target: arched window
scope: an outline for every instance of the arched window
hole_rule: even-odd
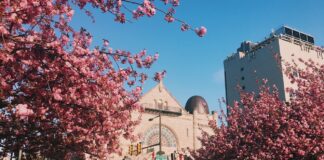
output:
[[[142,138],[143,145],[147,146],[151,145],[156,144],[159,142],[159,126],[157,125],[155,125],[151,127],[144,132],[143,139]],[[177,139],[175,135],[169,128],[165,126],[161,126],[161,134],[162,146],[167,147],[172,147],[176,148],[177,146]]]
[[[159,99],[158,102],[158,107],[159,109],[163,109],[163,103],[162,99]]]
[[[168,102],[166,100],[164,103],[164,107],[167,111],[169,107],[168,105]]]

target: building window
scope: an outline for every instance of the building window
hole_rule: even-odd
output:
[[[297,38],[300,38],[300,33],[296,31],[293,30],[293,36]]]
[[[163,106],[163,102],[161,98],[159,101],[158,99],[157,106],[159,110],[160,108],[160,110],[164,108],[162,108]]]
[[[245,80],[245,77],[243,76],[242,75],[241,80]]]
[[[307,41],[307,36],[305,34],[301,33],[300,32],[300,37],[303,41]]]
[[[285,33],[289,35],[292,35],[292,30],[288,28],[285,28]]]
[[[242,89],[242,90],[246,90],[244,89],[246,88],[243,84]]]
[[[298,70],[294,69],[291,67],[287,67],[286,69],[286,73],[287,72],[293,76],[295,77],[299,77],[299,75]]]
[[[292,74],[294,77],[298,77],[299,75],[297,70],[293,70]]]
[[[314,38],[310,36],[307,36],[307,41],[313,44],[314,44]]]
[[[240,71],[244,71],[244,67],[241,67]]]
[[[289,93],[290,98],[295,98],[296,97],[296,93]]]

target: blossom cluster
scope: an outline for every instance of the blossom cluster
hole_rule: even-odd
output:
[[[193,152],[197,160],[198,159],[280,159],[324,159],[324,137],[324,94],[324,65],[320,65],[310,60],[306,61],[300,60],[307,68],[301,69],[294,65],[286,64],[290,67],[293,67],[299,73],[298,77],[287,71],[286,74],[292,82],[298,86],[296,89],[288,88],[287,90],[292,96],[288,102],[285,102],[280,99],[278,90],[275,86],[271,87],[267,86],[266,80],[263,81],[258,94],[241,92],[241,100],[228,108],[229,113],[228,116],[221,116],[222,120],[227,120],[227,125],[223,122],[219,128],[214,122],[210,122],[213,130],[214,134],[210,135],[205,132],[200,140],[202,144],[202,148]]]
[[[144,70],[149,68],[158,58],[158,54],[149,55],[145,49],[136,54],[125,50],[112,49],[107,39],[103,40],[102,46],[91,47],[93,38],[91,34],[84,28],[76,29],[69,25],[73,17],[75,8],[83,11],[94,20],[94,16],[88,8],[92,7],[106,13],[113,14],[117,22],[124,23],[128,22],[127,11],[132,13],[134,20],[144,16],[153,17],[158,10],[168,16],[164,19],[169,22],[178,21],[182,23],[181,31],[192,29],[188,24],[173,17],[175,7],[179,5],[179,0],[161,0],[166,5],[172,6],[167,13],[156,7],[154,0],[143,0],[142,3],[130,0],[21,0],[17,1],[3,0],[0,4],[0,119],[0,144],[1,148],[0,159],[19,150],[25,153],[27,159],[33,159],[37,156],[53,159],[61,159],[84,158],[85,153],[95,159],[105,159],[110,153],[120,153],[119,142],[120,137],[131,138],[134,127],[138,122],[131,114],[130,110],[142,110],[137,102],[142,93],[142,86],[148,77]],[[167,72],[163,71],[155,74],[153,79],[157,81],[161,80]],[[197,35],[201,37],[207,33],[206,28],[202,27],[196,30]],[[128,5],[135,5],[135,11],[129,10]]]
[[[28,155],[27,159],[33,159],[38,155],[53,159],[70,159],[76,156],[82,156],[86,153],[94,158],[103,159],[112,153],[120,153],[119,142],[120,137],[131,138],[134,127],[138,122],[131,114],[130,110],[141,110],[137,102],[142,92],[142,85],[148,78],[143,69],[149,68],[158,58],[158,54],[149,55],[145,49],[137,53],[111,48],[108,40],[104,39],[102,46],[91,47],[93,36],[85,29],[76,30],[69,25],[74,13],[73,6],[85,11],[87,15],[92,16],[90,11],[86,10],[87,4],[104,12],[116,15],[116,21],[126,23],[126,15],[120,10],[126,1],[118,0],[101,1],[95,0],[30,0],[10,1],[6,0],[0,2],[0,103],[0,144],[1,148],[0,157],[6,157],[8,153],[12,153],[21,150]],[[137,14],[151,16],[155,15],[156,9],[152,1],[145,0],[138,7]],[[165,72],[157,73],[156,80],[161,80]],[[173,0],[169,2],[176,6],[179,1]]]

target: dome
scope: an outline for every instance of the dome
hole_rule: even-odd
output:
[[[198,110],[198,113],[209,114],[209,110],[208,105],[204,98],[200,96],[193,96],[191,97],[190,97],[186,103],[185,107],[186,111],[187,111],[192,114],[196,110]]]

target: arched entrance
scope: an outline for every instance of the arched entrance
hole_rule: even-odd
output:
[[[177,145],[178,147],[177,140],[177,139],[174,133],[167,127],[163,125],[161,127],[161,132],[162,150],[166,153],[172,153],[177,150]],[[148,129],[144,132],[144,135],[142,140],[143,144],[143,146],[148,146],[156,144],[160,143],[159,142],[159,125],[154,125]],[[158,151],[158,146],[154,147],[154,152]]]

